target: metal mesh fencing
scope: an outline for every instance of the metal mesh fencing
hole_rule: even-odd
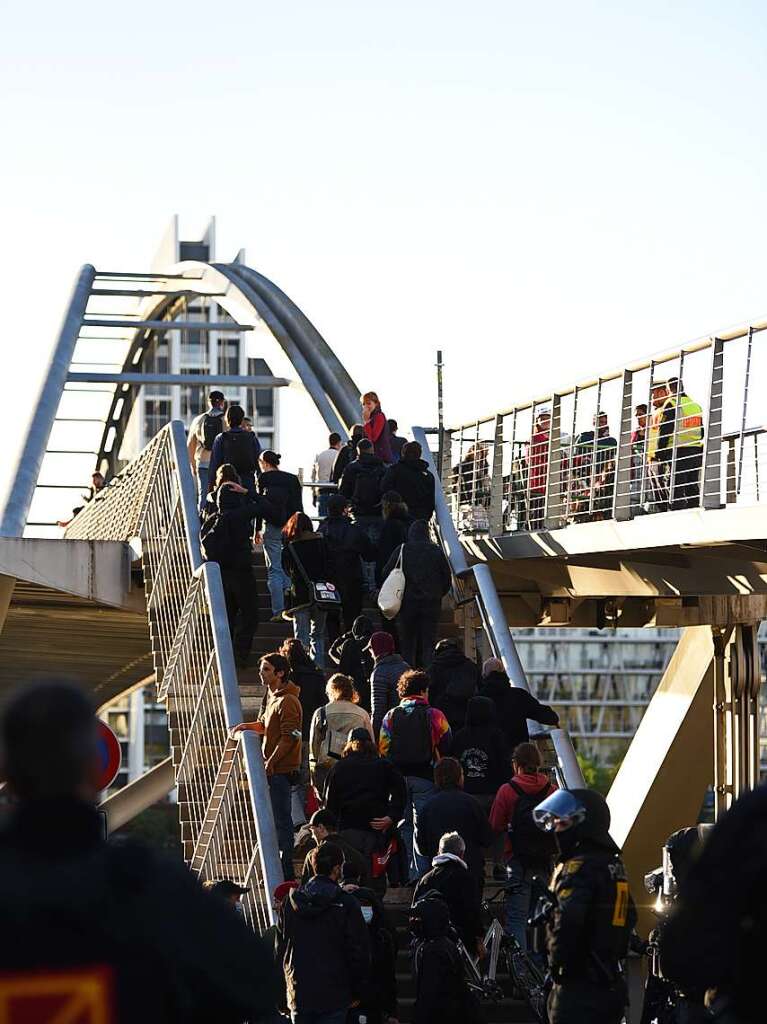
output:
[[[238,681],[232,651],[219,566],[202,560],[194,483],[188,459],[183,425],[177,420],[163,429],[137,458],[78,514],[66,531],[66,539],[140,541],[147,608],[159,697],[166,703],[185,857],[201,878],[229,878],[250,889],[243,901],[248,921],[261,932],[273,921],[271,893],[283,878],[259,740],[250,732],[231,739],[231,729],[243,721]]]

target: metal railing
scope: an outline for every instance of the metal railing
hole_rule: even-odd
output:
[[[529,684],[512,636],[488,565],[483,563],[469,566],[448,507],[425,428],[412,427],[413,439],[421,444],[423,456],[436,480],[435,495],[434,533],[448,560],[453,578],[453,596],[457,603],[475,602],[486,635],[496,656],[502,659],[511,685],[530,691]],[[561,783],[569,788],[584,787],[584,779],[569,735],[564,729],[543,729],[538,723],[528,722],[531,738],[550,739],[555,756],[557,773]]]
[[[243,719],[219,566],[202,560],[196,498],[183,424],[176,420],[160,431],[143,452],[77,515],[64,534],[69,539],[140,541],[150,630],[159,697],[166,702],[185,856],[191,867],[204,878],[229,878],[250,889],[243,902],[247,919],[260,932],[273,923],[271,892],[283,877],[260,744],[254,733],[245,731],[236,741],[229,734]]]
[[[460,532],[499,534],[560,528],[567,525],[603,519],[626,521],[645,514],[694,508],[712,509],[733,505],[751,505],[765,502],[767,421],[767,321],[760,321],[676,349],[444,432],[441,474],[452,520]],[[679,399],[686,395],[702,408],[702,438],[690,439]],[[646,420],[637,417],[639,406],[646,406]]]

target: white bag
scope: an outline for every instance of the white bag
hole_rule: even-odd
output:
[[[380,589],[378,597],[378,607],[385,618],[390,621],[399,613],[404,595],[405,587],[405,575],[402,568],[404,548],[404,544],[400,549],[400,554],[397,564],[383,583]]]

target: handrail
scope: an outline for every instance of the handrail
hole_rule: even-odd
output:
[[[274,922],[271,894],[283,877],[260,744],[254,735],[246,732],[237,743],[229,739],[232,728],[244,721],[219,565],[202,559],[196,498],[183,424],[176,420],[161,430],[140,455],[87,504],[66,530],[66,539],[126,541],[140,539],[147,607],[159,697],[166,702],[186,859],[203,878],[232,878],[250,890],[243,902],[248,921],[261,932]]]
[[[474,587],[474,598],[487,636],[495,655],[502,660],[512,686],[531,691],[488,565],[482,563],[469,566],[454,523],[453,523],[424,427],[412,427],[413,438],[421,445],[423,457],[435,479],[435,517],[438,535],[453,575],[461,581],[472,580]],[[528,727],[533,734],[540,733],[550,735],[556,754],[560,773],[566,786],[571,789],[585,787],[584,779],[570,737],[565,729],[542,729],[538,723],[530,722]]]

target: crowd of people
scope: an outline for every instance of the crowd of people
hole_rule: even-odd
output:
[[[700,477],[703,461],[704,426],[701,406],[686,393],[682,380],[673,376],[666,381],[654,381],[650,390],[650,406],[641,403],[634,408],[635,425],[630,436],[629,493],[618,495],[618,501],[629,507],[632,515],[696,507],[700,501]],[[615,506],[619,444],[611,431],[607,413],[600,410],[594,415],[592,428],[569,437],[558,423],[559,451],[557,494],[549,497],[550,514],[573,523],[613,518]],[[504,494],[507,499],[507,515],[513,515],[526,529],[538,530],[544,527],[552,429],[552,412],[544,406],[537,411],[530,441],[518,446],[510,475],[504,478]],[[491,487],[488,444],[479,441],[471,446],[452,472],[458,499],[465,522],[471,511],[488,506]]]

